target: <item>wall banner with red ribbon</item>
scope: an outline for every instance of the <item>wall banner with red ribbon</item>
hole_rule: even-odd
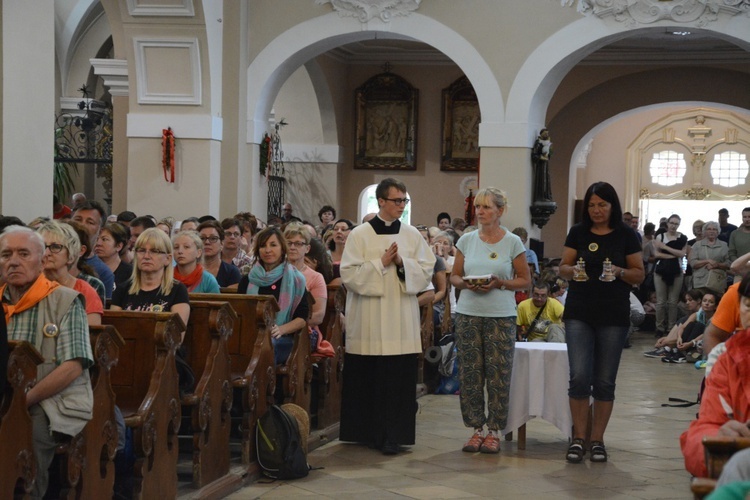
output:
[[[171,127],[162,130],[162,164],[165,180],[169,183],[175,183],[175,138]]]

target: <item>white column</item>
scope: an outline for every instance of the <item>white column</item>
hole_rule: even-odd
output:
[[[113,121],[112,182],[112,213],[118,213],[127,209],[128,183],[128,158],[127,115],[129,111],[129,102],[128,98],[130,89],[127,60],[121,59],[98,59],[92,58],[90,61],[95,73],[103,78],[104,85],[108,87],[112,96],[113,112]]]
[[[55,111],[54,2],[42,1],[3,0],[2,8],[2,154],[0,207],[3,215],[15,215],[26,222],[40,215],[52,215],[54,137],[53,128]]]

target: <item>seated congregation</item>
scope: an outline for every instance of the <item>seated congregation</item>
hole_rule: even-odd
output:
[[[274,404],[294,404],[304,409],[310,449],[338,437],[342,397],[346,288],[342,286],[340,265],[354,222],[339,218],[331,205],[321,208],[318,225],[297,219],[288,203],[278,225],[267,225],[247,212],[219,221],[210,216],[185,218],[182,222],[126,212],[108,218],[100,204],[88,200],[76,206],[65,221],[41,218],[28,226],[14,217],[0,218],[0,278],[4,315],[0,330],[0,368],[5,372],[0,430],[0,454],[17,468],[0,479],[0,489],[6,497],[25,493],[40,499],[49,491],[61,496],[72,490],[81,497],[119,496],[131,498],[176,497],[179,489],[178,463],[191,460],[190,491],[234,491],[243,480],[230,472],[234,463],[256,479],[262,471],[256,456],[255,434],[258,420]],[[631,291],[630,333],[655,331],[655,349],[643,354],[670,363],[694,362],[707,371],[699,416],[681,438],[687,469],[694,476],[719,482],[693,486],[698,492],[748,479],[750,455],[742,451],[729,460],[726,450],[750,447],[745,381],[750,380],[747,351],[750,303],[750,277],[726,290],[733,269],[741,277],[750,254],[736,255],[737,268],[724,254],[718,222],[699,225],[707,237],[682,243],[672,216],[658,235],[647,223],[642,236],[646,281]],[[419,355],[418,390],[439,393],[461,393],[456,360],[456,307],[462,291],[451,282],[460,237],[478,229],[442,212],[435,227],[417,226],[435,260],[431,281],[419,294],[421,351],[439,347],[439,360]],[[516,227],[529,272],[528,285],[515,289],[515,342],[566,343],[564,312],[569,283],[559,275],[560,259],[539,258],[527,245],[528,232]],[[704,446],[724,446],[720,467],[705,460]],[[676,274],[659,267],[660,260],[687,261]],[[711,268],[723,272],[724,285],[708,274]]]

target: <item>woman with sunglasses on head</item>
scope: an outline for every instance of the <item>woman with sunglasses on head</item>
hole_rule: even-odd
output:
[[[337,220],[333,225],[332,229],[333,235],[328,245],[333,266],[334,278],[332,284],[341,284],[340,273],[340,263],[348,237],[354,225],[350,220],[341,218]]]
[[[56,221],[48,221],[41,224],[36,231],[44,238],[45,250],[43,257],[43,271],[46,278],[63,286],[74,289],[83,295],[85,300],[85,307],[89,326],[96,325],[101,325],[101,319],[103,312],[103,304],[99,296],[92,286],[82,279],[77,278],[69,272],[76,264],[80,255],[81,245],[77,232],[69,225],[60,223]]]
[[[134,248],[135,259],[133,273],[131,279],[115,289],[112,299],[111,310],[149,311],[156,312],[177,312],[186,326],[189,318],[190,310],[187,287],[174,279],[172,263],[172,244],[165,232],[156,228],[148,228],[137,239]]]
[[[204,269],[213,275],[216,279],[220,287],[231,287],[237,285],[242,277],[240,271],[236,266],[224,262],[221,258],[225,236],[224,230],[219,222],[214,220],[210,220],[202,223],[198,226],[198,232],[203,243],[203,265]]]
[[[247,276],[243,276],[237,292],[255,295],[273,295],[279,304],[279,311],[276,316],[276,323],[271,328],[271,333],[276,365],[284,364],[289,356],[294,342],[294,334],[306,326],[309,313],[308,301],[304,297],[306,290],[305,276],[287,261],[287,243],[279,228],[272,226],[261,231],[255,240],[254,251],[255,263]]]

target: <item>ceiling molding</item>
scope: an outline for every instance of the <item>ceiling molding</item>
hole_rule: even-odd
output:
[[[408,16],[411,12],[416,11],[419,7],[421,0],[315,0],[316,5],[324,5],[330,3],[333,9],[342,17],[355,17],[362,23],[366,23],[374,18],[378,18],[387,24],[393,17],[400,16]]]
[[[143,17],[147,16],[154,17],[194,17],[195,15],[193,0],[181,0],[179,4],[171,3],[158,4],[152,3],[144,3],[138,0],[126,0],[127,8],[130,15],[134,17]]]
[[[110,95],[115,96],[129,96],[128,64],[126,60],[112,59],[101,59],[91,58],[90,62],[93,68],[95,74],[102,77],[104,85],[109,88]]]
[[[737,15],[750,13],[750,0],[672,0],[667,2],[662,0],[578,0],[577,11],[585,15],[591,15],[601,18],[611,18],[629,27],[648,25],[662,21],[671,22],[699,27],[704,27],[722,18],[729,18]],[[563,0],[563,5],[572,5],[574,0]]]

